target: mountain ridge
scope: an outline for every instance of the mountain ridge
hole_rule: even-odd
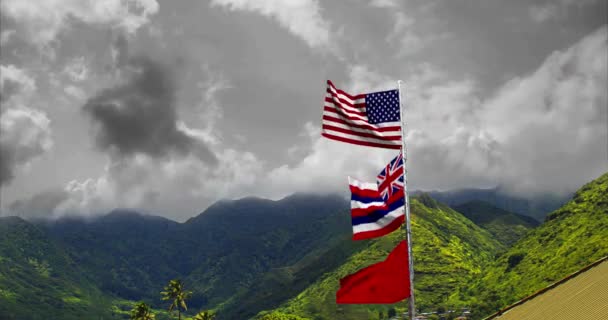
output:
[[[116,209],[105,215],[90,217],[70,217],[34,223],[17,217],[0,218],[0,229],[9,222],[33,226],[45,235],[41,241],[60,246],[66,261],[71,261],[77,268],[66,267],[64,272],[80,274],[73,286],[66,274],[66,288],[82,286],[79,296],[53,291],[49,301],[59,301],[52,294],[66,297],[67,301],[108,301],[108,306],[127,300],[145,300],[156,308],[165,308],[158,293],[170,278],[181,278],[194,294],[188,305],[191,311],[214,308],[218,311],[218,320],[237,319],[274,314],[294,315],[303,318],[331,319],[344,315],[343,319],[356,319],[389,312],[391,308],[403,311],[403,303],[390,306],[335,307],[332,301],[337,278],[382,259],[402,236],[402,231],[396,231],[391,236],[374,241],[352,242],[348,200],[339,195],[294,194],[278,200],[250,197],[234,200],[221,200],[186,222],[178,222],[159,216],[144,214],[128,209]],[[483,286],[471,280],[473,276],[482,277],[494,284],[503,282],[495,276],[505,271],[504,263],[514,263],[521,251],[507,251],[508,243],[500,243],[487,227],[483,227],[426,193],[411,198],[415,270],[420,308],[476,306],[479,311],[493,306],[479,306],[479,299],[486,298],[502,303],[505,297],[496,294],[502,287],[488,286],[496,296],[484,296],[474,289]],[[577,207],[565,206],[547,216],[547,223],[560,223],[580,211]],[[31,263],[24,257],[16,267],[30,271],[19,274],[26,279],[34,269],[45,270],[44,258]],[[591,200],[604,207],[606,201],[602,196],[588,197],[577,194],[571,202],[583,207]],[[0,261],[4,248],[13,246],[8,240],[0,241]],[[491,265],[496,259],[495,272],[486,273],[484,265]],[[8,294],[0,292],[0,314],[4,311],[2,299]],[[75,319],[87,319],[75,308]],[[47,283],[37,278],[30,278],[29,283]],[[498,209],[498,217],[509,216],[506,211]],[[117,312],[115,316],[124,320],[124,313]],[[491,208],[472,202],[487,211]],[[594,235],[598,232],[584,229]],[[523,220],[528,219],[512,213]]]
[[[461,213],[468,218],[481,227],[487,230],[495,236],[499,241],[507,246],[510,246],[527,234],[528,231],[540,225],[538,221],[531,217],[511,212],[501,209],[481,200],[473,200],[454,207],[452,208]]]

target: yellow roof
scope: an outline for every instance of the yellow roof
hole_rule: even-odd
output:
[[[608,256],[556,283],[502,310],[486,319],[514,320],[555,319],[566,319],[587,320],[608,319]]]

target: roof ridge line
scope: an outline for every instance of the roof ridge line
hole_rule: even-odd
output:
[[[522,304],[551,289],[569,280],[590,269],[600,264],[605,261],[608,261],[608,255],[601,258],[582,268],[575,272],[570,274],[563,278],[547,286],[524,298],[498,311],[482,320],[489,320],[501,315],[513,308]]]

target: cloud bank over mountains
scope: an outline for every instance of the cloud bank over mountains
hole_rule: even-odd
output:
[[[592,13],[604,4],[591,1],[576,9],[590,17],[586,23],[574,14],[541,19],[530,14],[540,5],[505,4],[471,8],[498,25],[487,23],[487,35],[471,32],[475,26],[465,23],[453,4],[383,1],[347,5],[314,1],[248,1],[216,0],[191,4],[138,1],[69,2],[61,7],[48,0],[37,6],[11,1],[2,2],[3,27],[2,42],[7,48],[0,57],[2,114],[0,144],[2,159],[0,167],[4,213],[40,216],[102,213],[117,207],[130,207],[182,220],[198,213],[216,200],[254,195],[277,199],[295,192],[347,192],[347,175],[371,181],[396,152],[343,144],[321,138],[319,126],[325,79],[331,79],[342,89],[355,93],[396,88],[396,79],[404,80],[403,95],[408,127],[409,187],[423,190],[500,186],[516,194],[565,193],[608,171],[608,65],[608,27]],[[537,35],[547,34],[545,40],[522,48],[516,26],[523,25]],[[557,19],[564,21],[563,35],[550,34],[545,25]],[[502,63],[505,54],[498,49],[511,46],[515,59]],[[517,19],[497,19],[502,11],[514,12]],[[513,35],[504,33],[506,25],[513,27]]]

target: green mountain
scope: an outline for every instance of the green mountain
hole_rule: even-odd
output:
[[[183,246],[182,254],[174,256],[171,260],[183,260],[186,256],[196,262],[191,270],[184,270],[187,275],[185,281],[192,283],[192,288],[196,292],[193,302],[200,298],[202,307],[215,306],[226,301],[234,295],[247,289],[258,281],[261,276],[272,269],[285,267],[294,264],[311,252],[321,249],[350,230],[350,221],[346,218],[348,202],[344,198],[336,196],[318,196],[297,194],[278,201],[250,198],[234,201],[225,201],[213,206],[197,217],[186,222],[180,232],[171,240]]]
[[[108,294],[127,300],[138,300],[157,301],[160,297],[158,293],[171,277],[176,277],[180,275],[175,266],[169,263],[165,257],[172,247],[164,246],[168,233],[176,229],[179,224],[164,218],[144,215],[132,211],[116,210],[106,215],[89,219],[78,217],[69,217],[54,221],[40,221],[36,224],[48,233],[51,239],[65,250],[71,260],[75,262],[89,281],[96,284],[99,289]]]
[[[351,241],[350,229],[348,234],[344,234],[336,241],[327,244],[327,248],[316,250],[308,254],[294,265],[273,269],[266,273],[245,290],[242,290],[220,307],[218,315],[219,319],[248,319],[254,316],[260,311],[275,308],[298,294],[312,284],[327,272],[331,271],[345,263],[350,256],[364,248],[365,243]]]
[[[528,216],[533,218],[540,222],[544,221],[545,216],[549,213],[559,208],[572,198],[572,194],[554,195],[556,194],[547,194],[528,196],[516,196],[507,191],[503,188],[497,187],[489,189],[476,189],[472,188],[443,191],[433,191],[427,192],[431,197],[440,202],[452,207],[456,207],[471,201],[483,201],[503,210]],[[415,195],[426,192],[419,191],[414,191],[411,195]]]
[[[384,258],[404,236],[401,231],[376,240],[350,241],[351,229],[347,201],[341,197],[298,194],[278,201],[251,198],[218,202],[199,215],[183,223],[126,210],[119,210],[94,218],[64,218],[54,221],[25,221],[15,217],[0,219],[0,319],[128,319],[128,311],[135,301],[144,300],[157,310],[166,308],[166,303],[159,299],[162,286],[175,277],[183,279],[187,289],[194,291],[187,314],[191,315],[201,309],[214,308],[218,313],[218,320],[240,320],[256,317],[265,319],[374,319],[406,310],[406,304],[384,305],[335,305],[335,296],[339,279]],[[509,250],[508,244],[525,233],[519,228],[534,226],[534,220],[475,202],[459,207],[469,218],[424,194],[414,198],[411,202],[416,284],[417,307],[423,311],[471,306],[477,314],[487,313],[553,281],[608,252],[603,240],[607,237],[606,204],[607,177],[603,176],[580,190],[572,201],[548,216],[546,223],[530,231]],[[157,311],[157,320],[168,319],[167,315]]]
[[[120,301],[126,300],[133,301],[144,300],[156,308],[166,308],[166,303],[160,300],[159,292],[170,279],[181,278],[194,293],[189,303],[190,310],[214,308],[234,300],[229,298],[247,291],[249,287],[265,276],[269,279],[275,270],[294,265],[300,271],[289,271],[299,274],[306,273],[305,277],[315,277],[315,272],[307,273],[311,269],[316,270],[320,264],[307,266],[308,257],[327,254],[324,250],[350,233],[350,223],[347,212],[348,203],[343,197],[297,194],[278,201],[250,198],[232,201],[221,201],[209,207],[206,211],[184,223],[179,223],[159,217],[149,216],[126,210],[116,210],[106,215],[87,219],[74,217],[63,218],[55,221],[36,221],[37,230],[49,237],[39,241],[60,249],[63,256],[74,265],[74,269],[63,269],[69,274],[80,274],[80,280],[74,282],[92,284],[101,292]],[[245,313],[254,315],[260,309],[253,303]],[[281,299],[281,292],[277,292],[277,299]],[[344,262],[338,259],[336,264]]]
[[[479,227],[459,213],[444,205],[436,202],[427,195],[422,195],[411,200],[413,244],[417,307],[422,310],[434,310],[443,306],[457,307],[465,305],[464,298],[454,294],[458,287],[468,284],[472,278],[480,274],[483,266],[489,263],[504,247],[487,231]],[[364,267],[384,259],[388,254],[404,236],[403,232],[399,231],[382,238],[366,241],[363,248],[347,259],[346,263],[325,274],[302,292],[276,309],[258,314],[261,317],[276,314],[296,315],[307,319],[377,319],[380,312],[387,315],[390,309],[404,310],[404,304],[390,305],[336,305],[335,294],[339,286],[339,279]]]
[[[82,276],[75,263],[63,249],[53,243],[45,232],[32,224],[16,217],[0,218],[0,318],[8,320],[39,319],[59,319],[63,320],[76,319],[112,319],[111,304],[111,298],[103,294],[90,282]]]
[[[495,236],[497,240],[509,247],[526,234],[531,229],[536,227],[541,223],[530,217],[510,212],[496,207],[486,202],[474,200],[454,207],[452,208],[461,213],[466,217]]]
[[[472,302],[477,305],[477,315],[489,314],[532,293],[601,258],[608,255],[608,194],[608,173],[582,187],[567,204],[547,216],[545,223],[530,232],[485,270],[484,275],[473,288],[466,290],[465,295],[475,297]]]

